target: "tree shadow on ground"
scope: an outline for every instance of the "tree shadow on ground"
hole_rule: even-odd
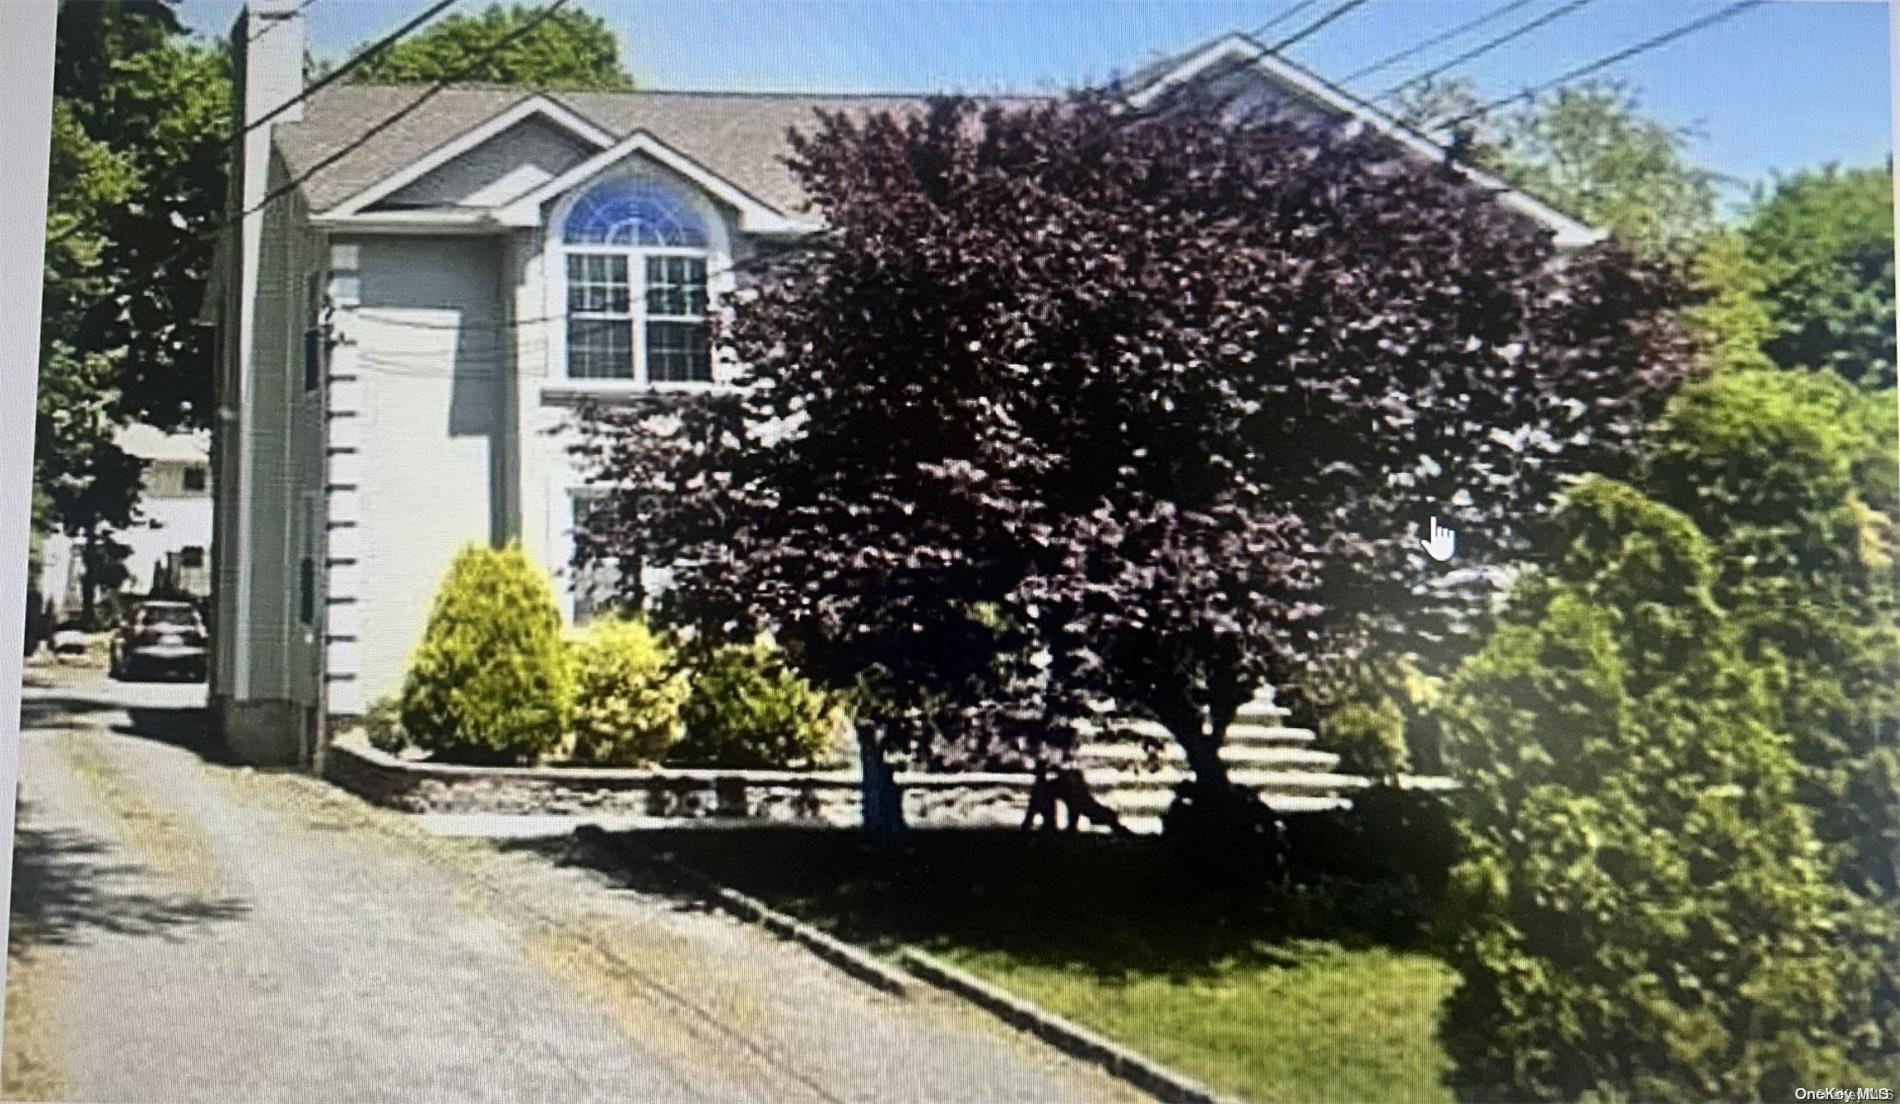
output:
[[[94,933],[180,938],[197,928],[242,917],[251,910],[247,902],[232,898],[207,899],[188,895],[151,892],[140,885],[146,871],[115,857],[114,849],[102,839],[73,828],[38,828],[25,823],[30,806],[23,801],[16,823],[9,938],[13,951],[79,943]]]
[[[132,707],[127,709],[129,724],[111,726],[112,732],[176,746],[189,751],[209,762],[227,764],[235,762],[212,733],[208,709],[203,707],[163,708]]]
[[[105,699],[79,695],[61,695],[22,699],[20,717],[22,732],[37,729],[54,729],[86,723],[88,719],[99,714],[117,711],[123,707]]]
[[[644,830],[608,836],[611,858],[574,847],[562,861],[616,865],[627,888],[697,901],[699,894],[645,859],[656,852],[850,940],[887,952],[900,946],[1003,953],[1018,961],[1092,973],[1105,979],[1164,976],[1182,981],[1211,976],[1244,965],[1298,966],[1314,940],[1326,940],[1327,948],[1406,944],[1345,927],[1317,893],[1300,889],[1239,895],[1187,881],[1158,840],[1089,834],[1029,833],[1008,829],[913,829],[902,860],[893,864],[868,852],[856,830],[761,826],[714,830],[699,828]]]
[[[531,856],[556,866],[580,870],[616,889],[634,892],[665,901],[674,911],[690,913],[717,912],[718,907],[664,866],[639,859],[632,861],[616,847],[609,852],[582,842],[573,835],[498,839],[490,842],[500,852]]]
[[[23,733],[38,731],[43,733],[84,726],[92,727],[101,715],[124,712],[128,722],[108,725],[110,732],[180,747],[208,761],[223,763],[231,761],[212,733],[208,708],[201,706],[140,706],[114,701],[107,697],[74,693],[25,699],[21,707],[21,728]]]

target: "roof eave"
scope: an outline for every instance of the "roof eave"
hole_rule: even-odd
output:
[[[1320,106],[1344,114],[1424,158],[1441,161],[1445,150],[1386,112],[1268,49],[1244,34],[1234,32],[1187,56],[1176,66],[1160,74],[1127,97],[1131,105],[1141,109],[1168,90],[1190,82],[1223,62],[1238,61],[1259,71]],[[1608,234],[1560,212],[1517,188],[1479,170],[1458,164],[1457,171],[1468,181],[1494,192],[1500,203],[1546,226],[1553,233],[1555,245],[1567,251],[1602,241]]]

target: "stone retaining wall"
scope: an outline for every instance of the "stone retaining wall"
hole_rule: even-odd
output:
[[[377,805],[411,813],[458,813],[675,817],[738,817],[780,822],[856,824],[859,813],[859,780],[856,773],[743,770],[472,767],[403,760],[366,746],[335,743],[326,750],[322,774],[327,780]],[[899,774],[908,820],[920,824],[1018,824],[1024,815],[1030,779],[1027,774],[990,773],[950,775]]]

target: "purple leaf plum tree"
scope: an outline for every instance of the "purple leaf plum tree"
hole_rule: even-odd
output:
[[[1342,135],[1283,119],[1244,119],[1194,101],[1132,122],[1107,100],[1086,96],[1022,107],[939,99],[911,114],[827,117],[796,139],[794,164],[825,229],[749,263],[719,329],[740,385],[728,392],[588,409],[579,456],[611,494],[581,536],[579,558],[673,564],[659,612],[716,640],[770,631],[819,685],[854,696],[870,828],[895,831],[893,756],[963,760],[1066,753],[1102,699],[1158,718],[1184,747],[1200,793],[1235,798],[1217,751],[1231,717],[1264,680],[1293,680],[1320,654],[1367,646],[1383,633],[1453,632],[1487,596],[1482,570],[1449,575],[1417,546],[1428,515],[1460,531],[1460,567],[1516,562],[1532,525],[1571,475],[1620,469],[1638,432],[1683,377],[1691,350],[1669,320],[1684,296],[1677,276],[1605,247],[1561,257],[1546,233],[1469,183],[1405,156],[1376,135]]]

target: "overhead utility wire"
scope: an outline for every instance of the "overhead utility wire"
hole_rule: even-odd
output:
[[[1375,99],[1390,99],[1407,89],[1428,81],[1587,6],[1594,0],[1571,0],[1539,17],[1467,51],[1440,65],[1380,92]]]
[[[1416,55],[1529,5],[1537,0],[1509,0],[1511,1],[1409,47],[1380,59],[1338,79],[1338,83],[1348,85]]]
[[[386,36],[350,57],[335,69],[309,85],[293,97],[246,125],[240,133],[247,134],[271,121],[295,105],[304,101],[322,89],[346,76],[362,65],[375,58],[421,25],[455,4],[459,0],[440,0]]]
[[[570,0],[553,0],[514,30],[473,55],[455,71],[431,84],[410,103],[380,120],[357,138],[322,158],[303,172],[268,193],[256,203],[242,212],[243,217],[254,214],[275,200],[293,191],[312,176],[345,157],[459,81],[474,73],[495,54],[530,33],[567,4]]]
[[[194,242],[214,239],[234,221],[254,213],[335,160],[334,156],[323,161],[285,186],[269,194],[255,206],[239,213],[233,218],[220,219],[195,234],[171,253],[153,264],[144,274],[127,284],[114,289],[112,298],[102,298],[86,309],[87,313],[120,300],[144,288],[162,276],[170,265],[181,257]],[[569,0],[556,0],[521,28],[477,53],[469,63],[425,92],[410,108],[437,92],[445,85],[459,79],[493,54],[539,23]],[[412,20],[358,56],[364,58],[380,52],[420,25],[422,18]],[[291,104],[302,101],[315,89],[313,85],[265,116],[273,117]],[[394,120],[393,116],[340,152],[346,153]],[[444,5],[438,3],[431,12]],[[240,130],[233,138],[245,133]]]
[[[1316,20],[1290,35],[1274,43],[1267,48],[1268,52],[1276,54],[1311,36],[1342,16],[1363,5],[1367,0],[1345,0]]]
[[[1580,78],[1733,18],[1763,4],[1766,0],[1742,0],[1720,10],[1568,71],[1547,81],[1486,103],[1449,121],[1446,126],[1456,126],[1503,106],[1520,100],[1529,99]]]
[[[1252,53],[1231,57],[1221,65],[1193,75],[1192,81],[1205,84],[1220,81],[1255,65],[1261,60],[1313,35],[1335,20],[1362,4],[1366,0],[1347,0],[1311,23],[1271,45],[1262,42],[1260,37],[1272,27],[1309,4],[1303,3],[1248,31],[1234,34],[1253,47]],[[1129,111],[1119,121],[1118,126],[1130,125],[1149,117],[1148,109],[1138,106],[1117,87],[1111,86],[1109,90]],[[1160,87],[1163,95],[1155,97],[1159,101],[1176,86],[1162,88],[1160,80],[1148,87]]]
[[[1319,0],[1299,0],[1278,15],[1271,18],[1256,29],[1255,34],[1263,33],[1282,23],[1301,12],[1315,5]]]
[[[254,42],[281,26],[285,20],[272,20],[250,33],[246,40],[247,44]],[[319,0],[303,0],[296,10],[296,14],[302,15]]]

